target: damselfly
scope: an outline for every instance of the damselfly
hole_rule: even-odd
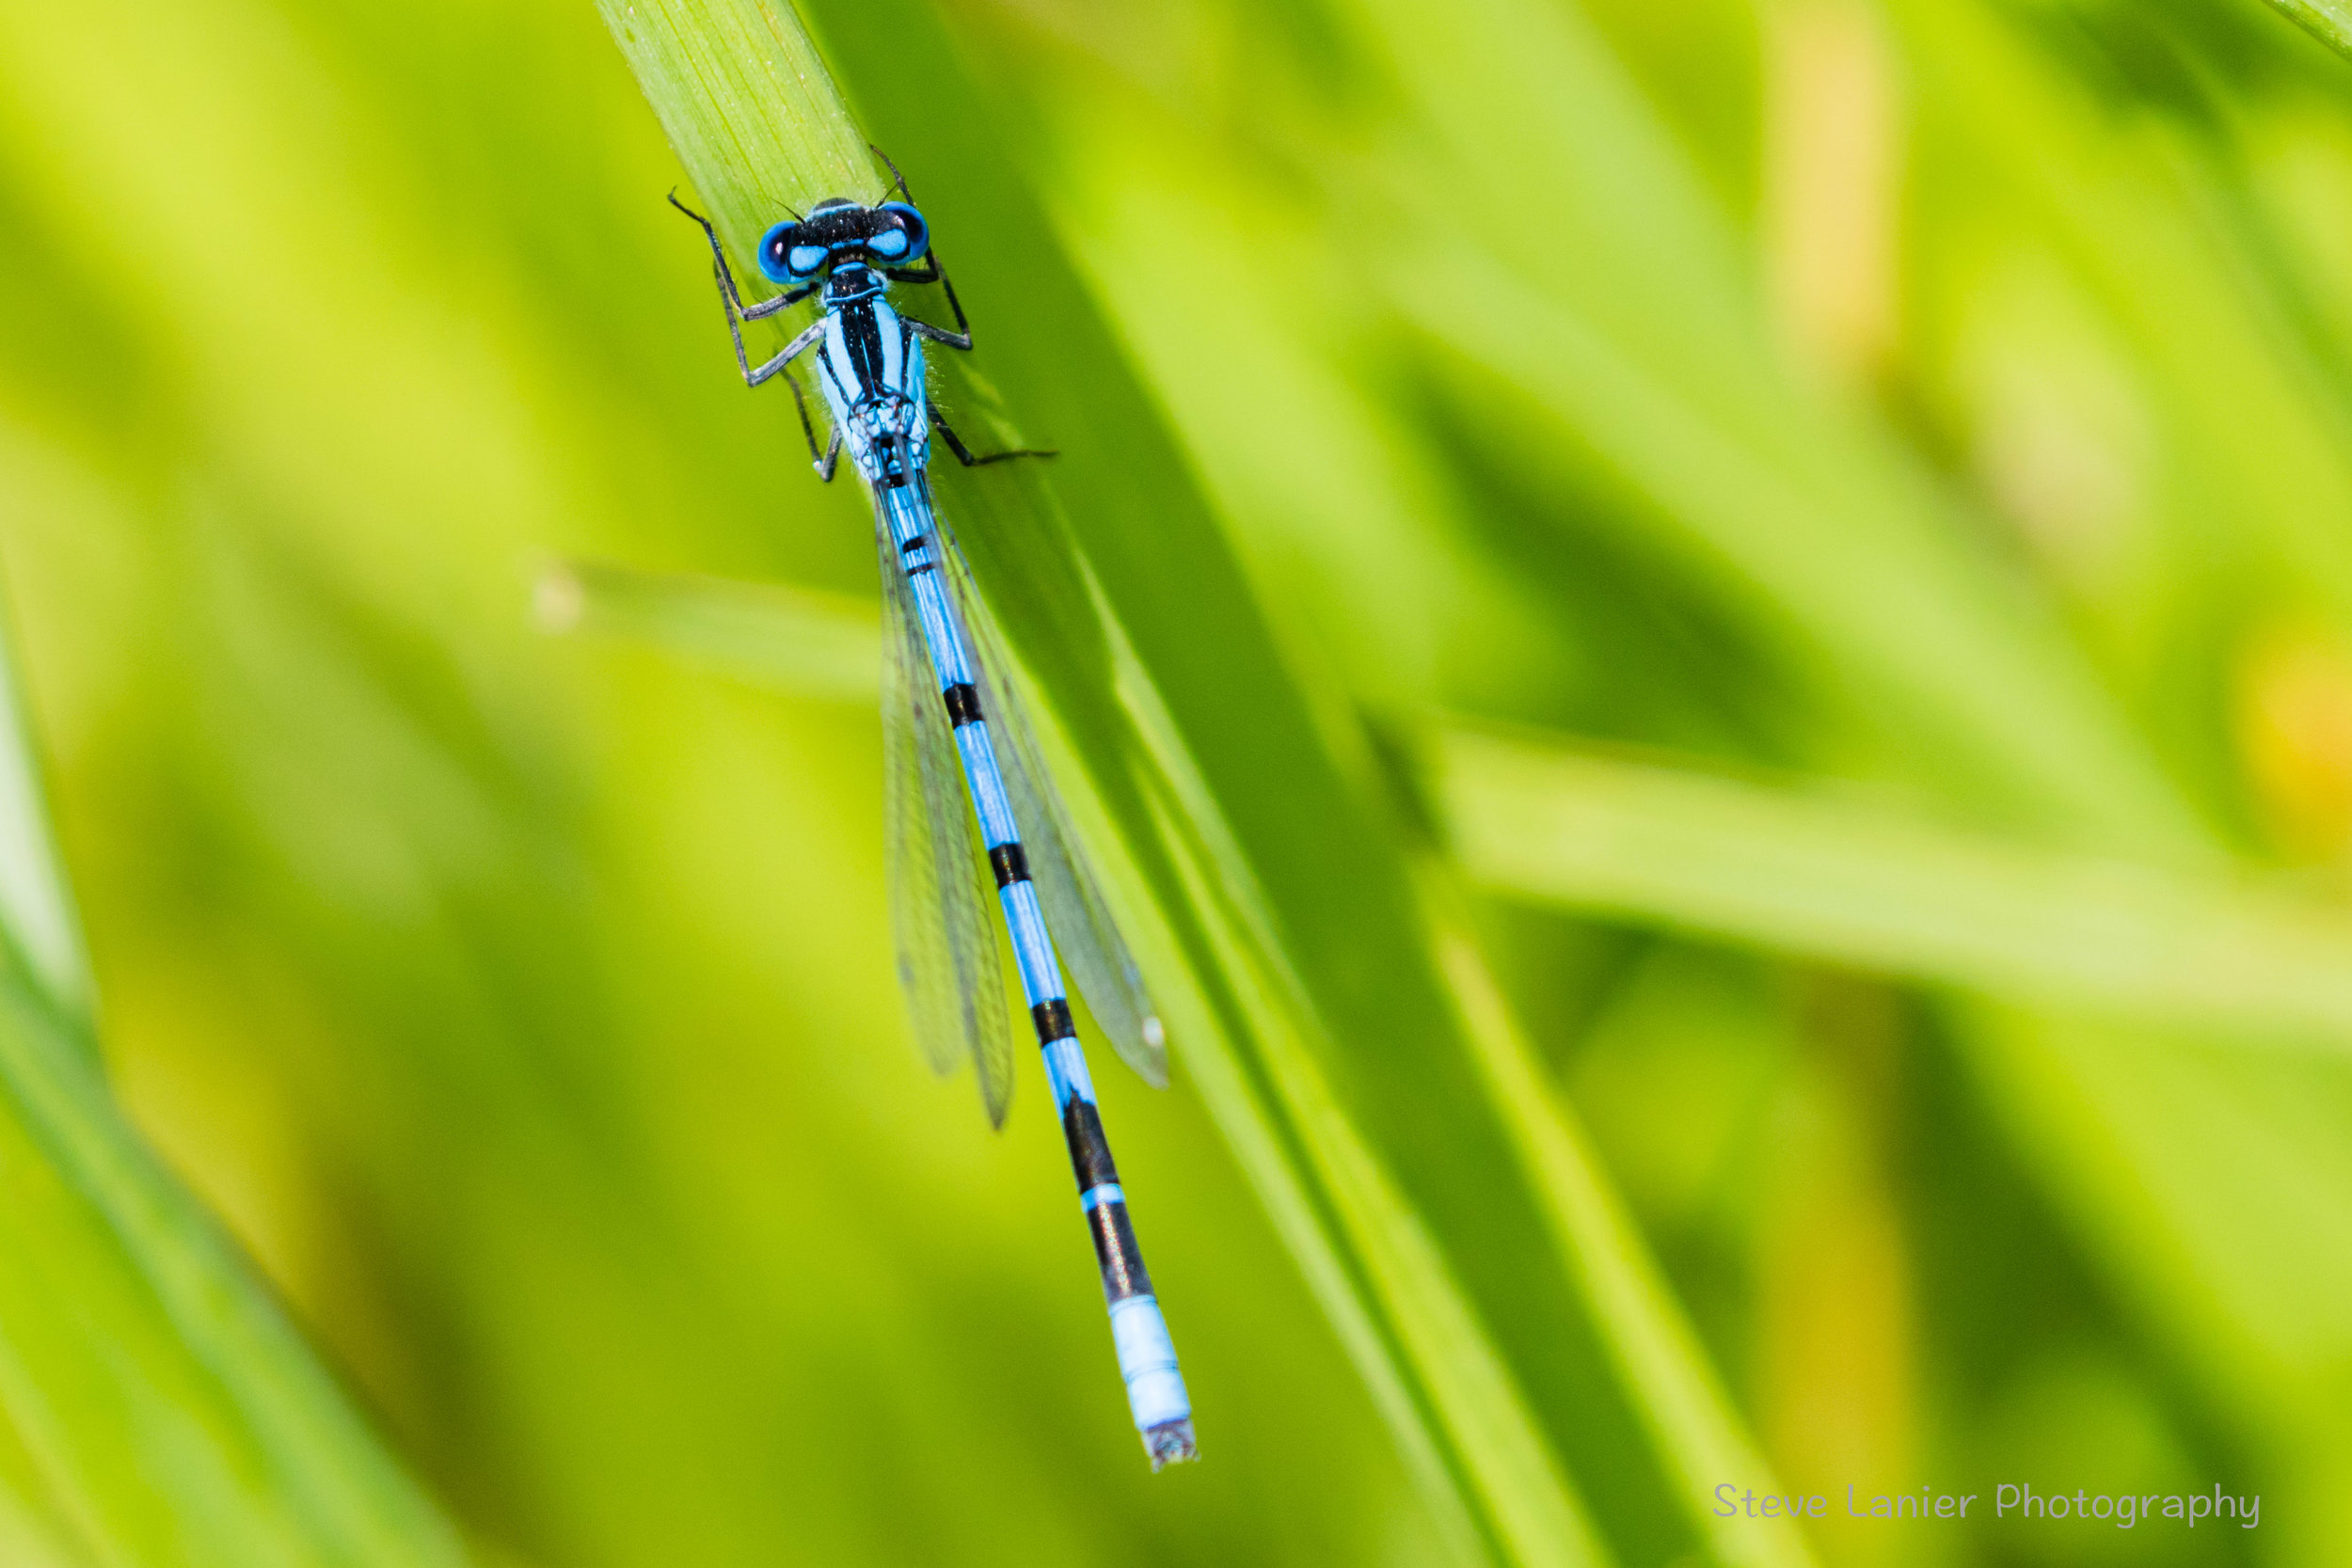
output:
[[[1012,1054],[997,946],[982,912],[982,865],[992,873],[1099,1259],[1118,1358],[1134,1418],[1153,1467],[1197,1457],[1189,1404],[1170,1338],[1140,1256],[1060,975],[1047,916],[1094,1015],[1123,1057],[1155,1086],[1167,1082],[1160,1023],[1084,862],[1019,706],[961,551],[933,505],[926,472],[932,429],[965,467],[1043,453],[1013,451],[975,456],[927,394],[924,343],[968,352],[971,327],[903,180],[893,165],[897,200],[829,199],[768,230],[756,251],[759,270],[786,292],[746,306],[712,224],[671,198],[708,236],[739,368],[751,387],[781,376],[792,389],[818,478],[830,482],[845,449],[873,498],[886,613],[884,693],[890,869],[899,972],[924,1052],[941,1072],[971,1060],[993,1124],[1001,1125],[1009,1098]],[[740,323],[771,317],[815,295],[818,316],[771,358],[755,367],[746,351]],[[897,312],[888,298],[891,284],[939,284],[957,325],[953,331]],[[810,352],[832,422],[821,449],[792,362]]]

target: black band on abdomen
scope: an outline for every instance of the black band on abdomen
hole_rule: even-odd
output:
[[[1064,1131],[1079,1192],[1084,1194],[1099,1186],[1118,1183],[1118,1175],[1095,1105],[1083,1098],[1073,1098],[1063,1112]]]
[[[1110,1200],[1096,1205],[1087,1217],[1095,1245],[1106,1299],[1113,1303],[1134,1296],[1152,1294],[1152,1290],[1123,1200]]]
[[[943,699],[952,725],[959,727],[980,720],[982,715],[977,689],[971,683],[958,683],[943,689]]]
[[[990,848],[988,854],[997,885],[1000,890],[1016,881],[1030,879],[1025,851],[1018,841]]]
[[[1067,1001],[1057,997],[1035,1005],[1030,1009],[1041,1045],[1049,1044],[1056,1040],[1074,1037],[1075,1032]]]

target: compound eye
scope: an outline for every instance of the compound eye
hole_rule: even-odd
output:
[[[778,223],[760,237],[760,269],[771,282],[803,282],[818,267],[808,262],[810,246],[800,235],[800,223]],[[823,251],[817,251],[817,259],[823,261]]]
[[[869,248],[898,263],[912,262],[920,259],[928,249],[929,237],[927,222],[917,209],[906,202],[888,202],[876,209],[876,213],[896,221],[896,230],[882,230],[869,244]],[[903,238],[904,249],[884,249],[891,240]]]
[[[797,224],[787,221],[774,226],[764,235],[757,252],[757,259],[762,272],[771,281],[782,284],[803,282],[814,276],[823,265],[827,253],[822,246],[809,244]]]

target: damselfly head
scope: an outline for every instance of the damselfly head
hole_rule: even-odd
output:
[[[896,201],[870,207],[844,198],[832,198],[815,206],[804,218],[773,226],[762,239],[756,258],[764,275],[778,284],[803,284],[839,266],[854,263],[892,267],[916,262],[928,251],[928,224],[913,205]]]

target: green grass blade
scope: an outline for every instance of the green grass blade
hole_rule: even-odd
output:
[[[0,1397],[35,1462],[51,1504],[96,1560],[123,1563],[455,1565],[467,1560],[453,1532],[387,1455],[218,1228],[124,1122],[82,1042],[32,994],[12,986],[0,992]]]
[[[2237,1039],[2297,1039],[2352,1047],[2352,919],[2286,897],[2115,861],[2033,850],[1843,800],[1781,792],[1694,773],[1595,755],[1539,739],[1455,725],[1434,737],[1436,793],[1451,842],[1470,877],[1501,893],[1884,973],[2137,1019],[2238,1031]]]
[[[14,743],[0,745],[0,936],[31,985],[59,1015],[86,1027],[91,1021],[95,991],[78,918],[49,830],[44,800],[14,666],[13,650],[0,638],[0,734]]]
[[[790,13],[740,7],[724,11],[689,0],[649,0],[643,4],[600,2],[599,9],[641,81],[691,85],[693,103],[707,107],[705,113],[662,113],[662,125],[723,235],[736,242],[739,279],[751,288],[761,275],[739,264],[753,240],[769,225],[826,197],[867,190],[874,165],[809,38]]]
[[[2340,54],[2352,57],[2352,8],[2338,0],[2268,0],[2273,8]]]
[[[69,898],[40,806],[37,773],[11,671],[0,670],[0,930],[25,965],[0,977],[0,1401],[24,1462],[10,1484],[29,1491],[49,1528],[42,1549],[105,1563],[244,1565],[371,1564],[453,1568],[466,1560],[455,1535],[389,1456],[217,1227],[127,1123],[103,1080],[89,1026],[91,993]]]
[[[872,603],[781,585],[641,571],[601,562],[566,562],[548,566],[535,584],[533,609],[542,628],[652,642],[678,655],[750,679],[815,697],[874,700],[881,660],[880,622]]]

